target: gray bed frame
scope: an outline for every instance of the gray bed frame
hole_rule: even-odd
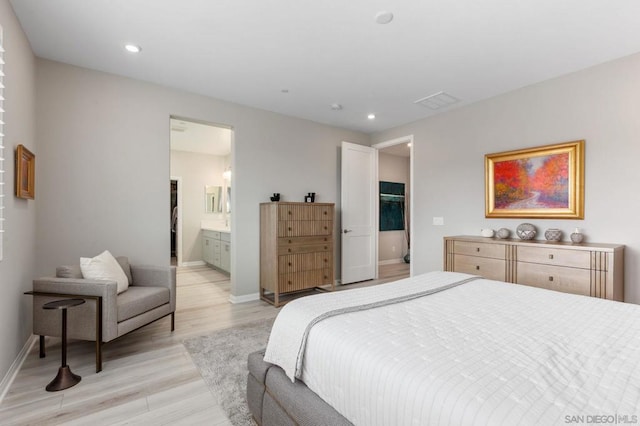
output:
[[[346,426],[352,424],[298,379],[294,383],[287,377],[282,369],[276,365],[265,362],[263,358],[265,350],[252,353],[248,356],[247,403],[254,420],[260,426],[282,426],[293,425],[316,426]]]

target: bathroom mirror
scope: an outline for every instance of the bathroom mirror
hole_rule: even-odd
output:
[[[214,186],[206,185],[205,188],[205,213],[221,213],[223,208],[222,197],[222,186]]]

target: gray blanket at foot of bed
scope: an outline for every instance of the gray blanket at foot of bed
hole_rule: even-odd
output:
[[[283,370],[277,366],[263,361],[264,349],[250,354],[248,358],[247,399],[248,405],[254,419],[260,426],[284,426],[288,425],[317,426],[339,426],[352,424],[312,391],[302,382],[297,380],[294,384],[287,378]]]

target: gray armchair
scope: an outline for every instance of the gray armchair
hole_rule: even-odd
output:
[[[40,336],[40,357],[45,357],[44,336],[61,337],[61,320],[59,312],[41,309],[45,303],[63,298],[81,298],[87,302],[70,310],[67,325],[67,337],[75,339],[96,341],[96,373],[102,370],[102,343],[110,341],[166,316],[171,315],[171,332],[175,327],[176,291],[176,267],[144,266],[129,265],[127,257],[116,258],[129,278],[129,289],[117,295],[117,281],[84,279],[79,265],[57,267],[56,276],[37,279],[33,281],[33,291],[28,293],[33,295],[33,333]]]

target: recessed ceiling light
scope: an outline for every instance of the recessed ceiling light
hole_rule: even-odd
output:
[[[370,120],[374,120],[376,118],[375,114],[371,113],[369,114],[368,114],[367,118]]]
[[[375,19],[376,23],[384,25],[389,23],[392,21],[394,17],[393,13],[386,11],[381,11],[376,14]]]
[[[285,93],[283,94],[289,93],[289,90],[287,89],[281,89],[281,93]]]
[[[330,108],[335,111],[342,110],[342,105],[337,103],[334,103],[330,105]]]
[[[142,50],[140,46],[132,44],[127,44],[126,43],[125,48],[128,52],[134,53],[138,53]]]

